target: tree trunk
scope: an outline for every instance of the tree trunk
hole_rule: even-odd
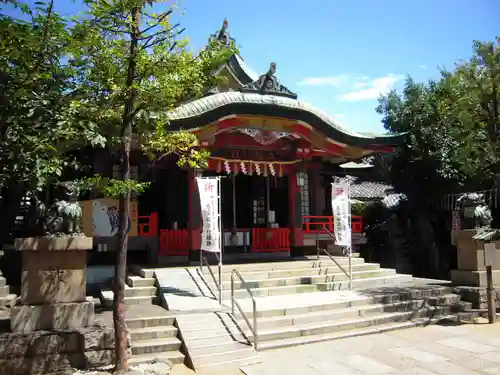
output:
[[[120,196],[119,205],[119,227],[117,257],[115,271],[114,294],[114,307],[113,314],[115,334],[115,356],[116,372],[120,373],[128,370],[127,351],[127,331],[125,323],[125,306],[124,302],[126,271],[128,240],[128,224],[130,208],[130,191],[128,188],[122,196]],[[131,11],[132,20],[129,62],[128,66],[126,86],[129,91],[125,103],[123,116],[122,135],[122,154],[121,169],[123,182],[130,180],[130,155],[132,131],[132,115],[134,111],[134,106],[136,98],[136,91],[133,87],[134,80],[136,75],[136,58],[138,46],[140,18],[140,7],[133,7]]]

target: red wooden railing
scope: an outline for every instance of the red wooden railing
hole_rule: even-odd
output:
[[[139,236],[158,236],[158,213],[156,212],[152,212],[151,215],[147,216],[138,216],[138,233]],[[139,222],[139,221],[143,220],[146,222]]]
[[[334,229],[334,223],[333,216],[303,216],[303,226],[306,233],[317,233],[322,231],[326,229],[333,233]],[[353,233],[363,233],[363,224],[361,216],[351,216],[351,227]]]
[[[289,237],[290,233],[290,229],[286,228],[252,228],[251,239],[252,252],[274,252],[290,250],[290,241]],[[268,231],[270,235],[267,234]]]
[[[189,251],[188,244],[188,239],[189,233],[187,229],[161,229],[160,232],[160,256],[187,255]]]

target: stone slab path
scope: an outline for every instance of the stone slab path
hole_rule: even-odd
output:
[[[461,375],[500,374],[500,322],[492,326],[487,324],[473,324],[458,326],[429,326],[328,342],[259,353],[262,363],[242,368],[243,373],[247,375],[323,375],[331,374],[346,375],[376,375],[397,374],[420,375]]]

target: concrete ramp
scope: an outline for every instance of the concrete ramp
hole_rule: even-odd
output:
[[[214,294],[217,291],[212,286],[213,291],[209,288],[203,278],[201,277],[197,268],[162,268],[153,270],[158,283],[160,290],[162,305],[174,314],[181,313],[215,312],[222,311],[221,307]]]

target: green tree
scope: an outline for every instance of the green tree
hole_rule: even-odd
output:
[[[183,132],[173,133],[168,131],[168,112],[183,102],[197,97],[216,82],[211,73],[235,51],[216,41],[210,41],[207,46],[196,54],[189,50],[187,40],[180,38],[183,31],[179,24],[173,24],[171,18],[175,8],[171,7],[166,11],[155,14],[153,6],[156,1],[136,0],[111,1],[97,0],[87,0],[88,13],[75,28],[75,33],[86,33],[85,41],[73,44],[72,61],[78,61],[81,68],[79,81],[81,88],[87,90],[87,100],[79,104],[79,114],[100,125],[108,138],[121,147],[121,182],[114,180],[112,187],[108,185],[107,192],[119,198],[120,225],[114,288],[114,317],[116,345],[116,371],[122,371],[127,368],[126,355],[126,330],[124,316],[124,298],[127,245],[128,239],[126,230],[131,190],[143,190],[144,184],[130,179],[130,155],[133,140],[152,158],[157,159],[163,155],[175,153],[179,156],[179,163],[195,167],[206,162],[207,153],[196,148],[197,140],[193,134]]]
[[[417,196],[419,202],[459,188],[476,189],[490,185],[498,159],[497,140],[498,130],[493,126],[498,123],[498,114],[494,109],[499,107],[495,101],[498,95],[494,88],[499,84],[497,71],[500,65],[498,57],[498,48],[492,43],[483,43],[475,42],[474,57],[457,65],[452,71],[442,70],[440,79],[418,84],[413,79],[407,78],[402,94],[393,91],[379,100],[378,113],[382,114],[384,127],[391,132],[406,132],[405,142],[399,149],[390,164],[392,175],[397,186],[412,196]]]
[[[0,185],[3,202],[0,212],[0,243],[4,240],[6,234],[11,230],[22,198],[27,191],[41,191],[50,183],[60,178],[65,168],[78,166],[76,162],[67,153],[78,145],[103,145],[105,139],[99,135],[97,124],[78,117],[76,104],[83,98],[75,80],[77,67],[65,60],[74,38],[82,38],[82,35],[70,35],[67,21],[54,11],[53,1],[39,2],[33,9],[18,1],[3,1],[8,5],[3,5],[0,12],[0,116]],[[6,14],[5,10],[16,5],[21,11],[21,17],[15,18]]]

